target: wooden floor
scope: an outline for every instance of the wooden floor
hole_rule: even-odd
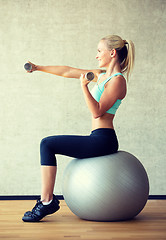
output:
[[[82,220],[75,216],[68,208],[63,200],[61,202],[61,209],[56,213],[47,217],[42,221],[38,223],[24,223],[21,219],[24,212],[31,209],[35,202],[36,201],[27,201],[0,201],[0,239],[9,240],[19,240],[17,239],[26,240],[48,240],[50,239],[59,240],[63,239],[68,240],[75,240],[79,239],[88,240],[123,240],[121,239],[130,240],[141,240],[139,239],[148,240],[166,240],[166,200],[149,200],[143,211],[133,220],[124,222],[98,222],[88,221]]]

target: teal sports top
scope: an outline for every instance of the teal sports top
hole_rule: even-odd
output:
[[[119,73],[114,74],[109,77],[104,81],[99,84],[98,84],[101,77],[101,76],[105,74],[106,73],[101,73],[98,78],[98,80],[96,84],[92,90],[91,89],[91,93],[94,99],[98,102],[100,101],[101,96],[104,91],[104,87],[106,83],[114,77],[114,76],[121,75],[123,76],[123,74],[119,72]],[[107,113],[115,115],[116,112],[120,105],[122,100],[118,99],[117,100],[111,108],[107,111],[106,111]]]

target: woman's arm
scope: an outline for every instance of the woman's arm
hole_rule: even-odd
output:
[[[65,77],[68,78],[77,78],[79,79],[81,75],[81,73],[85,73],[89,71],[87,70],[86,70],[74,68],[67,66],[37,66],[37,70],[40,71],[52,74],[59,76]]]
[[[118,76],[113,80],[107,84],[101,97],[99,102],[96,101],[91,94],[88,88],[88,86],[89,82],[85,79],[84,75],[81,75],[81,84],[84,95],[84,97],[88,107],[94,118],[98,118],[104,115],[114,104],[117,100],[118,99],[122,99],[125,97],[126,93],[126,84],[125,79],[124,79],[120,76]]]
[[[100,69],[88,70],[80,69],[67,66],[44,66],[36,65],[30,62],[28,62],[32,65],[32,69],[28,72],[39,71],[52,74],[59,76],[65,77],[68,78],[80,78],[81,74],[86,74],[86,73],[91,71],[92,72],[95,74],[95,78],[94,81],[96,81],[98,76],[101,72],[101,70]]]

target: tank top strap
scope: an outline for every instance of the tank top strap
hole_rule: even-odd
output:
[[[100,73],[98,77],[97,83],[98,83],[102,75],[106,74],[103,72],[104,73]]]
[[[112,78],[119,75],[123,76],[123,74],[119,72],[117,73],[116,73],[107,78],[103,83],[104,86],[111,78]]]

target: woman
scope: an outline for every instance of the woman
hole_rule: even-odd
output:
[[[37,222],[47,215],[56,212],[59,208],[59,202],[53,193],[56,175],[56,159],[55,154],[60,154],[76,158],[84,158],[93,157],[111,154],[117,152],[118,148],[118,142],[113,124],[113,120],[117,109],[126,95],[126,81],[122,73],[127,71],[127,78],[133,67],[134,61],[134,45],[131,41],[123,40],[118,36],[112,35],[101,39],[98,45],[98,52],[96,58],[99,62],[99,68],[105,68],[106,71],[99,70],[85,70],[64,66],[40,66],[32,64],[32,69],[28,72],[40,71],[57,75],[69,78],[80,78],[82,89],[86,103],[92,115],[92,133],[88,136],[72,136],[74,135],[51,136],[43,139],[40,146],[41,162],[42,189],[41,196],[41,200],[38,200],[35,206],[32,210],[25,213],[22,220],[26,222]],[[85,78],[85,74],[90,71],[93,72],[95,76],[94,81],[98,81],[90,93],[88,86],[90,82]]]

